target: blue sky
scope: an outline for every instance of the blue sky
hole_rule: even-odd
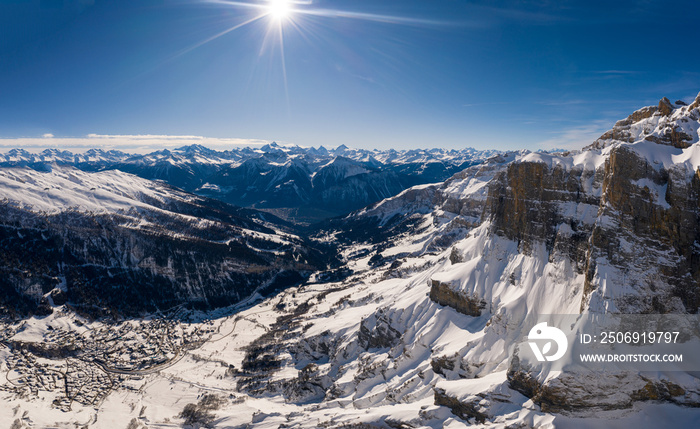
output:
[[[611,2],[584,1],[332,0],[298,1],[287,18],[278,19],[266,14],[269,1],[89,0],[0,0],[0,146],[27,144],[46,134],[64,141],[93,134],[116,136],[130,135],[203,136],[212,141],[219,138],[271,140],[308,146],[344,144],[364,148],[470,147],[507,149],[580,148],[639,107],[657,103],[662,96],[689,101],[700,91],[700,60],[696,47],[700,7],[696,3],[644,0]]]

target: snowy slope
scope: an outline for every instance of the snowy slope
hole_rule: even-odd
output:
[[[33,211],[56,213],[72,209],[96,213],[111,213],[121,211],[127,211],[133,207],[150,207],[140,199],[145,196],[155,199],[161,203],[169,199],[180,199],[184,201],[193,201],[195,197],[157,183],[115,170],[96,173],[84,172],[74,168],[56,166],[42,173],[26,168],[7,168],[0,170],[0,186],[3,190],[3,198]]]
[[[240,301],[258,290],[272,290],[302,281],[304,277],[332,262],[333,254],[325,255],[313,248],[290,229],[290,225],[271,215],[239,208],[182,191],[164,183],[150,181],[119,171],[87,172],[65,166],[53,166],[48,172],[26,168],[0,168],[0,233],[3,256],[0,260],[0,271],[4,276],[0,297],[3,313],[24,315],[52,312],[51,300],[71,303],[89,313],[120,312],[131,314],[188,303],[205,307],[216,307]]]

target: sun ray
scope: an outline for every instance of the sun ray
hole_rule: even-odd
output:
[[[308,10],[300,10],[299,13],[326,18],[344,18],[393,24],[410,25],[438,25],[442,26],[448,23],[443,21],[415,18],[367,13],[346,11],[333,9],[310,9]]]
[[[293,29],[297,31],[300,36],[309,44],[313,43],[304,30],[303,26],[299,25],[300,24],[293,20],[290,20],[289,24]]]
[[[267,14],[261,14],[220,32],[196,44],[185,49],[171,57],[170,60],[175,59],[190,52],[227,34],[240,28],[252,23],[265,17]]]
[[[287,75],[285,54],[284,47],[284,42],[283,31],[282,26],[279,26],[279,37],[281,57],[281,64],[282,68],[283,80],[285,95],[287,111],[288,114],[291,114],[291,107],[288,86],[288,82]]]

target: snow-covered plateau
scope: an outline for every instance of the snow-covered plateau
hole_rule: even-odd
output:
[[[188,297],[176,294],[170,307],[154,302],[157,310],[135,313],[75,311],[80,296],[70,294],[73,284],[58,271],[55,289],[32,285],[34,273],[26,273],[19,294],[28,301],[48,298],[41,314],[6,316],[0,335],[0,426],[75,428],[213,427],[226,428],[464,428],[696,427],[700,418],[700,379],[694,371],[642,371],[618,367],[574,372],[572,350],[567,350],[560,367],[530,365],[518,353],[517,344],[528,335],[532,315],[676,314],[697,321],[700,299],[700,95],[692,105],[667,101],[635,112],[582,151],[546,154],[526,151],[502,153],[464,169],[443,182],[415,186],[362,209],[304,230],[309,238],[301,238],[280,221],[250,211],[239,215],[251,222],[235,230],[237,236],[261,235],[268,247],[256,248],[254,239],[247,242],[259,255],[273,255],[288,267],[295,261],[311,272],[293,286],[278,290],[251,289],[237,301],[203,309],[185,305]],[[123,173],[89,173],[62,167],[50,173],[31,170],[2,170],[3,189],[15,189],[2,204],[44,216],[64,211],[121,213],[118,205],[139,192],[153,197],[126,205],[148,204],[145,213],[164,209],[150,183]],[[89,190],[110,192],[109,206],[67,192],[52,200],[52,184],[66,189],[73,175]],[[4,255],[19,251],[32,227],[2,222],[6,231]],[[134,178],[129,187],[92,184],[105,174]],[[317,249],[336,249],[335,260],[313,259]],[[199,197],[170,188],[166,201]],[[48,300],[56,288],[66,293],[65,301]],[[273,241],[286,246],[282,254],[271,253]],[[196,216],[196,211],[182,209],[172,216]],[[243,263],[221,271],[230,274],[248,266]],[[169,265],[155,260],[149,269],[162,270]],[[208,222],[227,222],[210,214]],[[139,267],[139,254],[128,256]],[[177,285],[178,272],[169,277]],[[196,200],[201,207],[212,202]]]

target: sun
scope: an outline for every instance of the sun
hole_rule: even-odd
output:
[[[270,0],[267,7],[269,15],[275,19],[280,20],[286,19],[291,15],[292,9],[291,5],[291,1],[287,0]]]

